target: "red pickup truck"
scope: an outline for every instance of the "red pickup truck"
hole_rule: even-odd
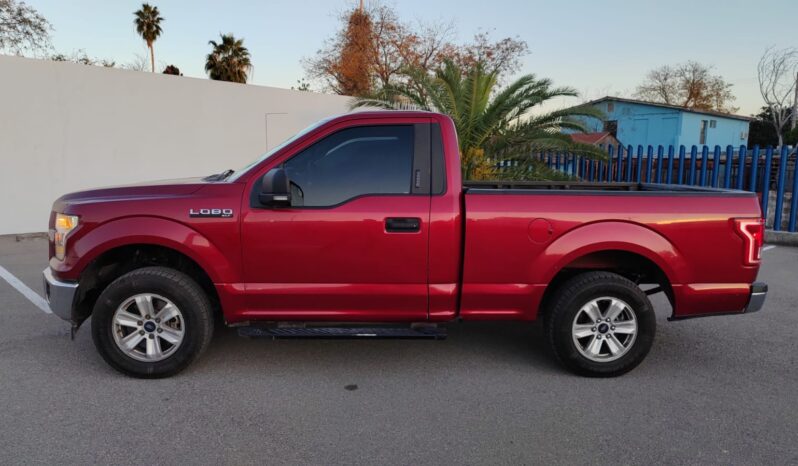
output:
[[[208,177],[93,190],[64,195],[54,203],[50,220],[50,262],[44,273],[45,292],[53,312],[77,326],[90,317],[95,346],[110,366],[135,377],[164,377],[182,370],[205,350],[218,323],[237,327],[244,336],[354,338],[443,338],[446,323],[459,320],[542,321],[552,353],[569,369],[585,376],[619,376],[639,364],[650,349],[655,333],[655,315],[647,295],[663,291],[673,307],[672,319],[757,311],[763,306],[768,286],[756,282],[764,228],[756,195],[747,192],[649,184],[595,184],[560,182],[462,182],[457,137],[453,123],[447,116],[424,112],[361,112],[329,119],[310,127],[245,168]]]

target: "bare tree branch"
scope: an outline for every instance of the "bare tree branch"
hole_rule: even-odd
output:
[[[798,73],[798,49],[793,48],[778,49],[771,47],[765,51],[758,64],[757,71],[760,93],[770,112],[772,123],[778,137],[780,147],[783,143],[783,131],[789,119],[790,109],[794,103],[790,101],[796,89],[796,73]]]
[[[94,66],[100,66],[108,68],[112,68],[116,66],[116,62],[112,60],[108,59],[93,57],[89,56],[84,49],[74,50],[71,54],[58,53],[52,55],[48,58],[53,61],[66,62],[71,62],[79,64]]]
[[[37,55],[47,55],[51,50],[50,33],[53,29],[50,23],[33,8],[24,3],[13,0],[0,0],[0,51],[16,55],[24,55],[27,51]]]
[[[139,54],[135,54],[133,60],[127,63],[122,65],[121,68],[134,71],[147,71],[150,65],[149,58],[144,55]]]
[[[727,83],[721,76],[711,74],[711,67],[692,61],[674,66],[663,66],[649,72],[645,82],[638,87],[635,94],[638,98],[688,108],[702,110],[710,110],[731,113],[735,112],[739,109],[731,105],[735,98],[731,91],[731,84]]]

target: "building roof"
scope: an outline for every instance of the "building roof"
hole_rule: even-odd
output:
[[[578,143],[598,145],[606,138],[612,135],[608,132],[595,132],[593,133],[573,133],[569,135],[573,141]]]
[[[625,98],[606,96],[586,103],[583,105],[592,105],[607,101],[611,101],[635,104],[652,106],[673,109],[685,112],[715,116],[721,118],[738,119],[736,120],[752,121],[753,118],[744,116],[714,111],[710,111],[687,108],[675,105]]]

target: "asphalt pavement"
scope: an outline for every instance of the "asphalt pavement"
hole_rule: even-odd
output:
[[[446,341],[410,341],[252,340],[238,337],[233,329],[219,328],[207,353],[180,375],[164,380],[139,380],[121,376],[105,364],[94,349],[87,324],[70,342],[68,324],[42,310],[2,279],[0,285],[0,464],[136,464],[452,464],[798,464],[798,249],[780,246],[765,251],[760,277],[771,289],[764,309],[756,314],[666,322],[670,309],[663,296],[654,296],[659,328],[652,351],[642,365],[619,379],[587,379],[563,371],[546,352],[538,326],[513,323],[452,324]],[[0,265],[36,292],[41,293],[41,272],[46,265],[46,240],[0,237]]]

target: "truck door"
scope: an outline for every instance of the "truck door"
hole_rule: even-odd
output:
[[[426,320],[428,315],[428,246],[430,211],[430,124],[382,124],[369,120],[370,124],[348,125],[332,132],[288,158],[281,164],[291,181],[291,207],[266,208],[258,205],[256,195],[242,217],[242,249],[248,314],[252,319],[343,321],[393,321]],[[257,181],[252,189],[260,189]]]

